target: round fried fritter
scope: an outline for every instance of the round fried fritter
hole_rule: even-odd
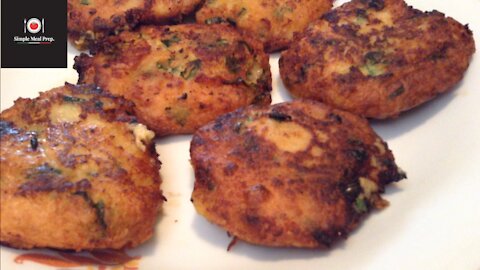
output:
[[[271,78],[269,59],[260,43],[244,35],[240,35],[235,29],[222,25],[197,25],[192,24],[164,27],[142,27],[136,32],[125,32],[104,42],[92,58],[84,54],[76,58],[75,68],[79,73],[79,83],[93,83],[113,93],[134,101],[139,119],[160,136],[172,134],[190,133],[220,115],[250,104],[270,104]]]
[[[280,61],[280,73],[286,86],[294,96],[318,100],[342,109],[371,118],[380,119],[394,117],[403,112],[419,105],[450,89],[461,80],[475,49],[472,33],[468,28],[436,11],[424,13],[407,6],[403,1],[391,0],[354,0],[324,15],[322,19],[311,25],[296,44],[282,54]]]
[[[100,89],[84,86],[67,85],[42,93],[36,99],[18,99],[13,106],[0,114],[0,162],[1,168],[0,181],[1,201],[0,208],[1,224],[0,241],[4,244],[18,248],[46,247],[59,249],[84,250],[109,248],[118,249],[137,246],[152,236],[162,200],[160,188],[159,164],[150,141],[154,134],[139,124],[134,124],[133,109],[130,102],[104,94]]]
[[[183,16],[193,11],[202,0],[126,0],[122,1],[112,0],[67,0],[67,21],[69,38],[77,48],[84,49],[93,42],[111,34],[127,29],[130,29],[141,23],[165,23],[171,21],[181,20]]]
[[[373,131],[366,120],[350,113],[331,108],[320,103],[298,100],[291,103],[278,104],[269,108],[251,107],[221,116],[214,122],[199,129],[193,137],[190,151],[196,179],[192,199],[197,211],[209,220],[227,230],[230,234],[248,242],[268,246],[322,248],[328,247],[339,238],[346,238],[350,231],[357,227],[360,221],[371,209],[386,207],[387,203],[380,196],[386,184],[403,179],[405,175],[400,173],[386,144]]]
[[[319,18],[332,7],[332,0],[299,0],[295,1],[287,0],[266,0],[260,1],[238,0],[211,0],[205,2],[204,6],[196,13],[196,19],[198,23],[212,24],[219,23],[228,23],[255,35],[264,45],[266,52],[272,52],[287,48],[293,40],[295,33],[303,31],[311,21]]]

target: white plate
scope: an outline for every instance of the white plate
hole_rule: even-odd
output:
[[[194,180],[192,168],[189,163],[189,143],[192,136],[176,136],[159,140],[157,148],[161,156],[162,166],[163,189],[168,201],[164,206],[163,214],[158,223],[154,239],[128,253],[142,256],[139,269],[355,269],[480,269],[480,54],[476,53],[463,81],[452,91],[402,116],[397,120],[373,123],[375,129],[388,143],[395,155],[397,162],[408,174],[409,179],[388,187],[385,198],[391,202],[390,207],[371,215],[348,239],[330,251],[266,248],[238,242],[230,252],[225,251],[230,240],[224,231],[209,223],[195,212],[190,200]],[[39,91],[44,91],[61,85],[66,81],[75,83],[78,78],[73,68],[63,69],[1,69],[1,110],[11,106],[17,97],[35,97]],[[465,24],[469,23],[478,45],[480,41],[480,0],[449,1],[445,0],[407,0],[410,5],[423,10],[437,9]],[[14,263],[16,255],[30,253],[1,246],[1,269],[53,269],[33,262]],[[278,71],[278,54],[271,56],[273,79],[273,103],[291,99],[281,82]],[[73,58],[78,52],[69,46],[69,67],[73,66]]]

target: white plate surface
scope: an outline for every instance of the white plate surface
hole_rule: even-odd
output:
[[[193,171],[189,163],[189,145],[191,136],[175,136],[159,140],[157,146],[163,163],[161,174],[164,181],[162,187],[168,200],[164,205],[163,215],[158,222],[154,239],[127,253],[142,256],[139,269],[359,269],[480,269],[480,53],[476,53],[462,82],[452,91],[394,120],[372,123],[376,131],[387,141],[395,156],[398,164],[408,173],[408,180],[393,185],[388,188],[385,197],[391,203],[390,207],[372,214],[347,240],[328,251],[269,248],[254,246],[239,241],[229,253],[226,248],[230,241],[224,231],[209,223],[196,213],[190,199],[194,180]],[[78,52],[69,45],[68,52],[69,58],[68,69],[1,69],[1,110],[7,109],[17,97],[36,97],[38,93],[62,85],[65,81],[75,83],[78,75],[72,68],[73,58]],[[480,0],[408,0],[409,4],[422,10],[436,9],[470,26],[480,47]],[[13,258],[26,252],[1,246],[1,269],[53,269],[33,262],[15,263]],[[279,54],[274,54],[270,60],[273,76],[273,103],[291,100],[280,79],[278,69]],[[80,269],[97,269],[97,267],[80,267]],[[345,1],[337,1],[336,6]]]

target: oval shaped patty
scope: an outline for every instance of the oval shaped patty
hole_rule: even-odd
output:
[[[76,58],[75,67],[79,73],[81,83],[94,83],[116,95],[120,95],[135,102],[138,118],[160,136],[172,134],[190,133],[220,115],[250,104],[270,104],[271,76],[268,56],[264,53],[261,44],[245,35],[241,35],[231,27],[220,25],[208,26],[194,24],[163,27],[142,27],[136,32],[125,32],[104,42],[92,58],[84,54]]]
[[[280,74],[286,86],[294,96],[318,100],[342,109],[371,118],[380,119],[394,117],[403,112],[419,105],[450,89],[461,80],[475,49],[472,33],[468,28],[436,11],[430,12],[422,12],[407,6],[403,1],[389,0],[354,0],[324,15],[322,19],[311,25],[296,44],[282,54],[280,61]]]
[[[4,244],[18,248],[46,247],[59,249],[80,250],[102,249],[107,248],[118,249],[136,246],[151,238],[162,201],[159,172],[160,165],[150,142],[155,134],[134,122],[132,103],[103,93],[100,89],[85,86],[66,85],[43,93],[36,99],[18,99],[14,106],[0,113],[0,156],[1,172],[0,183],[1,197],[0,210],[1,220],[0,241]]]
[[[284,0],[250,1],[246,0],[213,0],[205,2],[204,6],[196,13],[196,19],[198,23],[212,24],[217,23],[228,23],[248,32],[251,33],[263,43],[267,52],[272,52],[287,48],[292,41],[295,33],[303,31],[310,22],[318,18],[332,8],[332,0],[300,0],[296,1]]]
[[[67,0],[67,21],[69,38],[76,47],[80,49],[85,49],[94,42],[119,31],[132,28],[139,24],[146,23],[165,23],[172,20],[179,20],[185,15],[193,11],[197,5],[202,1],[198,0],[182,0],[178,1],[164,0],[126,0],[122,1],[112,0]]]
[[[350,113],[334,109],[317,102],[297,100],[291,103],[282,103],[269,108],[249,107],[225,115],[196,131],[191,143],[191,160],[195,173],[195,181],[192,201],[198,213],[240,239],[259,245],[288,247],[327,248],[340,238],[344,238],[357,227],[362,217],[373,209],[386,207],[387,203],[380,196],[387,184],[400,180],[406,176],[398,170],[391,152],[384,141],[375,134],[366,120]]]

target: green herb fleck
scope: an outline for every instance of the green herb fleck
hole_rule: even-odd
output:
[[[178,125],[183,126],[185,125],[187,121],[190,114],[190,112],[188,108],[181,106],[175,106],[171,107],[167,107],[165,110],[167,115],[171,118],[173,118]]]
[[[356,18],[355,23],[359,25],[363,25],[367,23],[368,21],[368,17],[366,11],[362,9],[357,9],[356,12]]]
[[[85,100],[85,99],[77,97],[72,96],[68,96],[66,95],[62,97],[65,102],[77,103],[84,102]]]
[[[178,67],[174,67],[172,66],[173,58],[170,58],[166,61],[168,62],[162,61],[158,61],[157,64],[157,68],[166,72],[171,73],[173,74],[178,72]]]
[[[357,213],[363,213],[367,212],[368,209],[366,203],[364,199],[359,196],[360,197],[357,197],[354,203],[354,208]]]
[[[94,202],[87,192],[83,191],[77,191],[73,193],[73,195],[80,196],[84,199],[87,204],[95,210],[95,213],[97,217],[97,220],[102,229],[104,230],[107,228],[107,224],[105,220],[105,207],[104,203],[101,199],[96,203],[94,203]]]
[[[383,52],[375,51],[371,51],[373,52],[368,52],[364,57],[365,64],[364,65],[360,67],[360,71],[365,75],[367,75],[373,77],[379,76],[384,74],[387,72],[386,67],[386,61],[384,60],[384,56]]]
[[[217,39],[215,43],[217,46],[225,46],[229,44],[228,41],[229,40],[223,39]]]
[[[247,13],[247,9],[243,7],[242,7],[238,13],[237,12],[237,17],[240,17],[246,14]]]
[[[193,78],[197,73],[201,66],[201,60],[197,59],[188,63],[184,71],[182,71],[180,75],[185,79],[187,80]]]
[[[236,23],[235,19],[229,17],[225,19],[221,17],[213,17],[205,20],[205,24],[211,25],[212,24],[228,23],[229,24],[233,26],[236,26],[237,23]]]
[[[356,18],[356,24],[363,25],[367,23],[367,18],[363,17],[364,16],[357,15]]]
[[[169,66],[167,63],[162,62],[158,61],[157,64],[157,68],[163,70],[168,71],[170,67]]]
[[[105,219],[105,206],[103,201],[101,200],[99,201],[93,205],[95,209],[98,221],[100,225],[103,229],[107,229],[107,225]]]
[[[167,47],[169,47],[173,44],[179,43],[181,39],[176,35],[173,36],[169,39],[164,39],[160,41]]]
[[[285,13],[289,13],[293,12],[293,9],[291,7],[285,6],[281,6],[283,7],[279,7],[274,10],[274,17],[278,20],[283,20]]]
[[[29,170],[27,173],[27,177],[28,179],[48,175],[59,175],[62,173],[61,170],[58,169],[53,167],[49,164],[48,163],[44,163],[44,164]]]
[[[238,44],[242,46],[247,49],[249,53],[253,54],[254,53],[254,49],[245,41],[244,40],[240,40],[239,42],[238,40]]]
[[[382,75],[385,73],[385,69],[380,66],[370,65],[368,64],[361,68],[362,73],[367,74],[368,74],[368,76],[374,77]]]
[[[400,87],[391,93],[388,98],[392,100],[401,95],[405,92],[405,88],[402,86]]]
[[[98,100],[96,100],[95,103],[94,102],[96,108],[99,109],[103,109],[103,105],[104,105],[102,101]]]
[[[211,43],[206,45],[206,47],[211,48],[216,48],[228,46],[229,44],[228,40],[220,38],[215,41]]]
[[[226,21],[226,20],[220,17],[211,17],[213,18],[209,18],[205,20],[205,24],[212,25],[210,24],[214,24],[225,23]]]
[[[239,59],[236,58],[232,56],[227,56],[226,59],[226,65],[228,69],[231,73],[237,73],[239,72],[241,67],[240,68],[240,63]]]
[[[384,55],[382,52],[378,51],[373,51],[366,53],[364,57],[366,61],[372,64],[377,64],[381,62],[384,56]]]
[[[90,3],[90,1],[88,0],[80,0],[80,4],[83,5],[89,5]]]

